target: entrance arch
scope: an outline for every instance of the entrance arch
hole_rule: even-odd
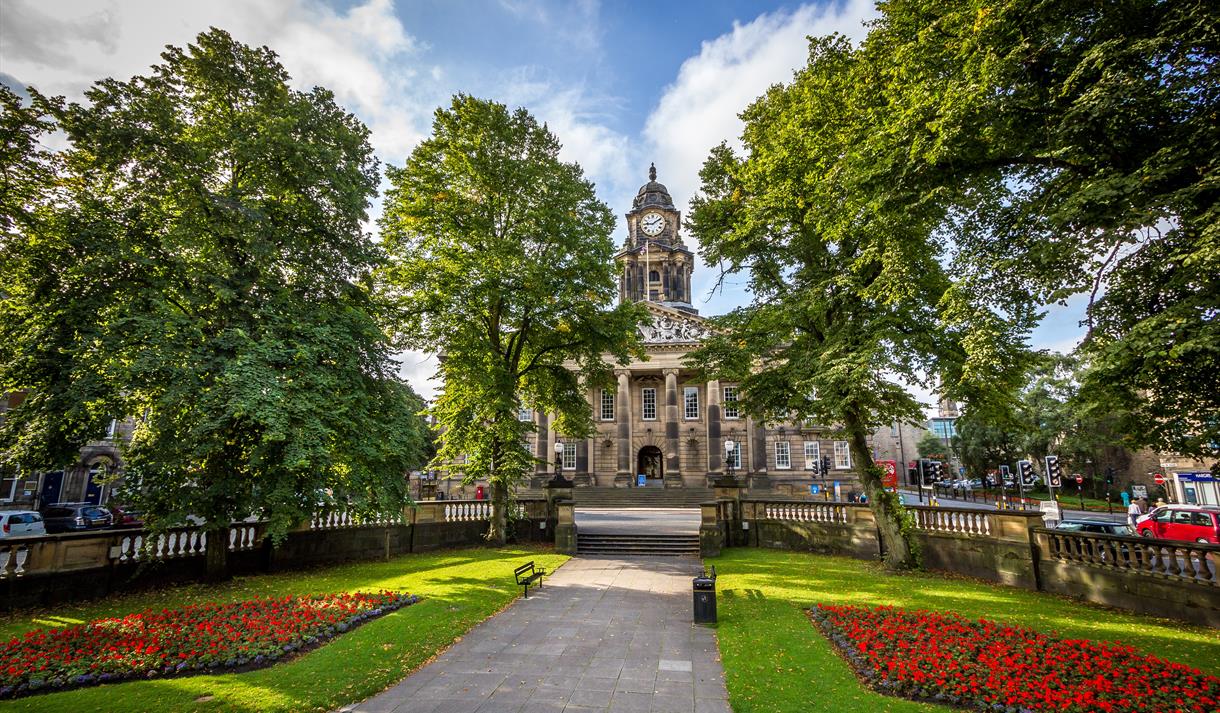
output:
[[[637,473],[643,473],[650,480],[659,480],[663,479],[664,460],[662,452],[657,446],[643,446],[638,453],[637,466]]]

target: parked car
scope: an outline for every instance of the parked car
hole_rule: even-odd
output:
[[[13,511],[0,511],[0,538],[40,535],[47,533],[41,514],[35,511],[15,510]]]
[[[94,504],[86,503],[57,503],[46,507],[41,511],[47,533],[78,532],[105,529],[110,527],[113,523],[114,518],[107,510]]]
[[[1101,520],[1082,520],[1062,520],[1055,526],[1057,530],[1114,535],[1131,536],[1135,534],[1132,528],[1126,523]]]
[[[1212,506],[1168,505],[1155,509],[1137,523],[1137,532],[1144,537],[1154,537],[1164,539],[1190,541],[1201,543],[1220,544],[1220,507]]]
[[[107,507],[113,518],[113,523],[112,527],[116,529],[123,528],[133,528],[142,527],[144,523],[142,511],[131,509],[125,506],[110,504]]]

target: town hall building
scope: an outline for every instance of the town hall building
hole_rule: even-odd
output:
[[[739,408],[738,384],[700,380],[684,361],[708,333],[708,326],[692,303],[692,275],[697,260],[681,238],[681,215],[666,187],[657,181],[655,167],[650,168],[649,181],[640,188],[626,217],[627,235],[617,255],[620,299],[643,303],[653,318],[639,328],[648,359],[616,368],[617,383],[613,389],[590,389],[587,395],[597,431],[587,439],[569,439],[551,429],[547,415],[523,409],[521,418],[535,421],[537,437],[531,445],[540,460],[531,484],[537,486],[554,475],[557,465],[577,486],[628,487],[706,487],[712,479],[731,473],[747,481],[752,488],[793,495],[809,494],[811,483],[827,487],[837,480],[846,492],[859,484],[846,440],[837,440],[831,428],[809,424],[767,424],[748,416]],[[830,471],[824,480],[818,476],[818,465],[827,457]]]

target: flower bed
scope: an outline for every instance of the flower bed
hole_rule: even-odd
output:
[[[1171,712],[1210,713],[1220,709],[1220,679],[1189,667],[1143,654],[1127,646],[1083,640],[1060,639],[1023,628],[1008,626],[985,620],[972,621],[953,614],[880,607],[876,609],[820,604],[810,612],[812,619],[845,656],[859,675],[880,692],[939,703],[997,712],[1054,711],[1081,713]]]
[[[349,593],[261,599],[225,604],[202,604],[174,610],[149,610],[119,618],[102,619],[66,628],[33,630],[0,646],[0,698],[130,679],[254,668],[269,665],[281,658],[315,646],[370,619],[416,602],[419,597],[385,591],[377,593]]]

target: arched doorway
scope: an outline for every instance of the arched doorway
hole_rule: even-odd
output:
[[[663,474],[664,460],[661,450],[655,446],[646,446],[641,448],[638,455],[637,472],[645,475],[648,480],[654,480],[659,481],[663,479]]]

